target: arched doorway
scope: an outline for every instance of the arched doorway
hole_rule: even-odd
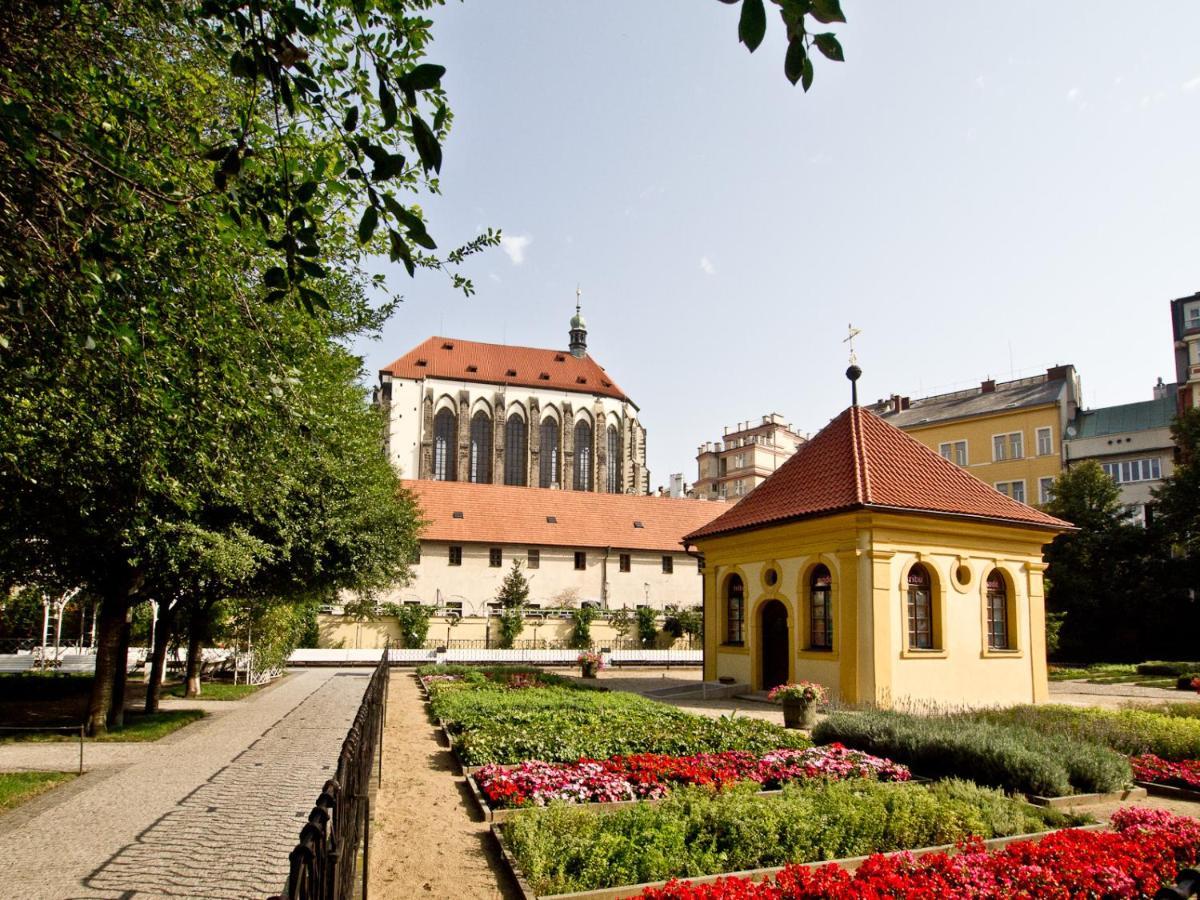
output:
[[[769,600],[763,606],[760,613],[761,656],[762,690],[768,690],[789,680],[789,639],[787,607],[778,600]]]

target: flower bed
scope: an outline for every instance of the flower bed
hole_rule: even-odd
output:
[[[1167,761],[1152,754],[1145,754],[1130,759],[1135,778],[1139,781],[1183,788],[1194,791],[1200,791],[1200,760]]]
[[[761,753],[781,748],[803,748],[811,745],[805,738],[773,724],[744,717],[714,719],[690,714],[671,706],[629,693],[585,690],[561,686],[536,686],[517,691],[489,682],[464,682],[458,683],[432,683],[428,687],[435,716],[443,721],[463,766],[481,766],[489,763],[510,764],[531,760],[574,763],[582,759],[607,759],[613,756],[652,753],[679,756],[737,750]]]
[[[920,774],[931,777],[956,776],[982,784],[1047,797],[1064,796],[1073,793],[1106,793],[1119,790],[1133,780],[1127,759],[1110,749],[1078,739],[1044,734],[1032,729],[957,716],[920,716],[884,711],[854,713],[832,713],[814,729],[813,738],[818,743],[836,742],[904,763]]]
[[[1153,754],[1168,760],[1200,759],[1200,719],[1142,709],[1111,710],[1048,705],[1044,706],[1020,706],[1009,709],[981,711],[970,716],[974,720],[1029,728],[1048,735],[1060,736],[1075,741],[1086,741],[1106,746],[1125,755]]]
[[[1019,841],[991,853],[974,840],[956,854],[934,853],[915,859],[909,854],[871,857],[852,874],[836,864],[818,867],[790,866],[765,883],[732,877],[699,886],[676,881],[640,894],[646,900],[716,900],[720,898],[749,898],[801,900],[851,900],[864,897],[915,898],[966,896],[982,898],[1003,897],[1089,897],[1128,898],[1152,896],[1161,886],[1172,881],[1181,867],[1195,864],[1200,846],[1200,822],[1158,810],[1130,808],[1117,811],[1111,820],[1116,832],[1063,830],[1036,841]]]
[[[736,751],[676,757],[654,754],[619,756],[601,761],[583,759],[569,765],[530,761],[511,769],[489,764],[473,774],[480,790],[492,810],[545,805],[554,800],[576,803],[607,803],[664,797],[672,789],[686,785],[709,785],[719,789],[748,780],[769,791],[795,780],[823,778],[833,780],[857,777],[886,781],[908,781],[911,773],[903,766],[834,744],[826,747],[775,750],[762,755]]]
[[[699,787],[681,787],[656,805],[637,804],[609,813],[596,814],[581,806],[553,803],[544,810],[518,812],[497,828],[530,890],[539,895],[615,887],[678,877],[695,876],[953,843],[973,836],[987,838],[1036,832],[1079,820],[1014,801],[999,792],[958,781],[945,781],[929,787],[857,780],[792,782],[776,797],[756,794],[754,785],[737,785],[717,794]]]

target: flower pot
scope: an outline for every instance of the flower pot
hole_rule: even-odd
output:
[[[597,678],[597,667],[595,663],[590,663],[586,662],[581,664],[581,671],[582,677],[592,679]]]
[[[784,723],[786,728],[810,730],[816,725],[816,703],[793,697],[785,697],[781,700],[784,714]]]

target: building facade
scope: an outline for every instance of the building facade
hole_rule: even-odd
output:
[[[685,539],[705,556],[705,679],[730,678],[755,690],[798,679],[820,682],[841,702],[889,706],[913,702],[976,706],[1044,701],[1047,697],[1042,549],[1070,525],[995,491],[871,413],[855,405],[831,422],[750,496]]]
[[[426,523],[420,537],[420,557],[412,564],[413,582],[380,598],[382,602],[417,602],[468,616],[486,616],[513,561],[519,562],[530,585],[530,602],[535,609],[587,604],[603,609],[693,607],[701,604],[703,580],[697,558],[686,553],[681,538],[727,509],[727,504],[651,496],[633,496],[457,482],[405,481],[417,500]]]
[[[1145,523],[1153,491],[1174,470],[1175,450],[1170,427],[1176,414],[1179,395],[1177,384],[1164,384],[1160,378],[1151,400],[1080,412],[1066,429],[1065,458],[1067,467],[1084,460],[1092,459],[1098,462],[1120,487],[1123,502],[1133,511],[1135,521]]]
[[[870,411],[1004,494],[1022,503],[1039,504],[1048,501],[1050,486],[1064,468],[1063,440],[1068,423],[1075,419],[1081,404],[1080,378],[1071,364],[1048,368],[1045,374],[1006,382],[984,381],[976,388],[917,399],[895,395],[870,406]]]
[[[762,416],[759,423],[744,422],[732,427],[726,427],[722,441],[705,443],[697,449],[697,479],[692,488],[692,495],[705,499],[738,499],[753,490],[800,448],[806,439],[779,415],[774,413]]]
[[[646,432],[638,420],[638,407],[586,352],[586,325],[578,309],[571,322],[569,350],[540,349],[431,337],[380,371],[375,400],[386,412],[385,448],[389,458],[406,478],[609,493],[646,494],[650,488],[646,461]]]
[[[1192,296],[1171,300],[1172,329],[1174,341],[1179,411],[1200,406],[1200,291]]]

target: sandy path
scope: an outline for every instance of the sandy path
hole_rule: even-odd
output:
[[[412,672],[392,672],[384,741],[384,774],[374,810],[372,829],[370,895],[379,898],[449,898],[465,900],[519,897],[490,834],[475,806],[450,752],[438,741],[438,732],[430,720]]]

